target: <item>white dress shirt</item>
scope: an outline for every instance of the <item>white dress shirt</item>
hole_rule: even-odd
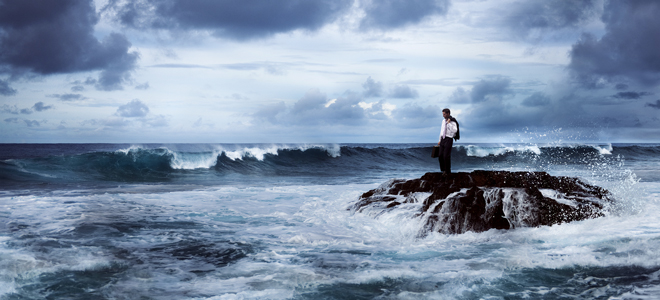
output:
[[[443,133],[445,137],[453,138],[457,131],[457,127],[456,122],[451,121],[447,124],[447,120],[443,119],[442,123],[441,132],[438,140],[442,140],[443,135]]]

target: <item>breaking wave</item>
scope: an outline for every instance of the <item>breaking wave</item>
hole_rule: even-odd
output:
[[[172,145],[157,145],[125,146],[114,149],[91,150],[81,153],[73,153],[62,150],[59,154],[51,144],[43,154],[37,153],[25,158],[17,157],[0,160],[0,184],[10,182],[55,182],[59,180],[71,182],[75,179],[81,181],[144,182],[160,182],[177,180],[189,183],[212,181],[236,175],[264,176],[268,177],[297,176],[320,178],[346,178],[361,175],[365,178],[384,178],[409,174],[417,175],[438,170],[438,161],[430,157],[431,144],[297,144],[285,145],[253,144],[189,145],[176,144]],[[660,163],[660,145],[564,144],[559,145],[519,144],[456,144],[453,150],[452,159],[452,169],[458,171],[470,171],[476,169],[496,169],[546,171],[559,167],[576,167],[586,169],[604,166],[620,167],[626,161],[643,161],[647,163]]]

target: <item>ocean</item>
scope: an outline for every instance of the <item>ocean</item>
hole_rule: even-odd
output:
[[[659,299],[660,291],[660,144],[481,144],[455,143],[452,154],[452,172],[468,172],[477,170],[544,171],[552,175],[577,177],[588,183],[609,189],[616,201],[604,217],[551,226],[448,235],[435,233],[419,238],[420,220],[406,213],[375,216],[351,212],[348,208],[364,193],[393,178],[413,179],[439,170],[438,160],[430,158],[431,144],[0,144],[0,299]]]

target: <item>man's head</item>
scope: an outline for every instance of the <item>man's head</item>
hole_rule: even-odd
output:
[[[450,110],[448,108],[444,108],[442,111],[443,117],[446,119],[450,118],[451,114],[450,115]]]

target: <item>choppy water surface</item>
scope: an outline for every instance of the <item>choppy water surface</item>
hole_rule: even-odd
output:
[[[658,200],[660,193],[660,145],[456,145],[453,156],[454,171],[485,169],[546,171],[554,175],[576,176],[611,190],[619,203],[603,218],[549,227],[512,229],[454,235],[432,234],[422,239],[416,238],[421,225],[413,217],[416,206],[376,218],[363,214],[352,214],[347,208],[363,193],[391,178],[415,178],[439,168],[426,145],[0,145],[0,299],[419,299],[656,299],[660,294],[660,207]]]

